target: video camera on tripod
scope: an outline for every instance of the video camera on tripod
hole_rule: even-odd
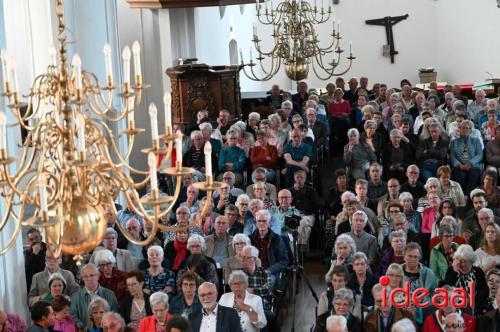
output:
[[[302,218],[300,215],[292,214],[294,215],[286,216],[284,219],[284,223],[285,225],[290,231],[294,236],[298,235],[298,227],[300,226],[300,222]]]

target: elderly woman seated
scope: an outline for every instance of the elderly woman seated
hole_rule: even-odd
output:
[[[434,273],[436,277],[438,284],[441,284],[445,277],[448,270],[451,266],[453,261],[453,256],[459,246],[457,243],[453,242],[454,233],[453,230],[453,226],[446,224],[441,224],[439,231],[439,236],[440,242],[431,250],[429,266]]]
[[[331,273],[332,269],[336,266],[345,266],[349,272],[353,272],[352,265],[352,259],[354,254],[357,251],[356,244],[350,235],[346,234],[341,234],[336,239],[334,248],[332,254],[331,266],[329,272],[328,270],[327,276]]]
[[[229,171],[234,172],[236,181],[235,179],[236,184],[242,183],[243,178],[242,173],[246,164],[246,158],[245,151],[241,148],[237,146],[239,132],[231,130],[226,134],[227,140],[227,145],[222,148],[219,156],[218,167],[220,173],[217,180],[221,181],[224,172]]]
[[[451,286],[464,289],[468,295],[470,292],[471,282],[475,281],[475,299],[477,304],[479,299],[477,295],[480,294],[477,290],[487,289],[487,285],[484,273],[481,268],[474,266],[477,257],[473,249],[470,245],[465,244],[459,246],[453,256],[453,260],[452,265],[447,270],[443,284],[451,285]]]
[[[275,202],[270,199],[267,195],[266,190],[266,184],[263,182],[257,182],[253,185],[254,193],[254,198],[257,199],[261,200],[264,204],[264,208],[269,210],[270,209],[276,206]]]
[[[205,168],[204,141],[202,132],[197,130],[191,132],[190,136],[192,144],[188,151],[184,153],[183,158],[183,165],[185,166],[194,168],[198,174],[197,176],[200,178],[204,178]],[[211,161],[212,159],[212,164],[217,160],[215,153],[212,149]]]
[[[385,250],[382,254],[377,275],[380,276],[384,275],[389,265],[393,263],[402,264],[404,261],[404,253],[406,245],[407,239],[407,233],[403,230],[399,230],[397,231],[392,231],[389,236],[389,240],[391,246]]]
[[[278,166],[278,152],[276,147],[268,143],[265,131],[258,130],[256,134],[257,138],[258,145],[254,146],[250,152],[250,158],[252,169],[253,170],[259,167],[265,168],[266,173],[266,177],[268,181],[273,181],[275,177],[275,170]]]
[[[170,300],[170,306],[169,310],[172,315],[181,315],[187,317],[194,311],[202,310],[202,306],[196,291],[199,285],[199,277],[193,272],[187,271],[181,275],[179,279],[179,283],[178,287],[180,291],[178,295],[174,297]]]
[[[187,242],[189,234],[187,229],[179,229],[176,234],[176,237],[174,241],[171,241],[166,245],[164,253],[166,264],[165,262],[166,267],[170,269],[176,274],[180,269],[185,268],[185,263],[190,253],[187,247]]]
[[[214,135],[212,125],[208,122],[204,122],[199,125],[199,127],[201,132],[203,136],[203,140],[206,142],[210,142],[212,149],[213,153],[218,157],[220,152],[222,148],[222,138],[219,131]]]
[[[100,297],[96,297],[88,304],[88,320],[87,325],[85,329],[88,332],[103,332],[102,320],[103,314],[110,311],[110,307],[107,301]]]
[[[154,292],[150,297],[150,302],[153,314],[142,319],[139,325],[138,332],[151,332],[166,331],[166,323],[170,320],[172,316],[168,311],[169,307],[169,299],[168,295],[163,292]]]
[[[365,143],[359,140],[360,136],[358,131],[356,128],[352,128],[347,132],[349,140],[348,144],[344,148],[344,153],[343,155],[344,161],[349,168],[350,174],[351,179],[366,179],[366,174],[368,170],[371,163],[377,160],[377,158],[373,150]]]
[[[240,322],[242,331],[257,332],[268,324],[263,307],[263,301],[261,297],[252,293],[248,289],[248,277],[245,272],[237,270],[232,272],[229,276],[228,283],[232,291],[224,294],[223,294],[219,301],[219,304],[228,307],[236,309],[240,318]]]
[[[175,277],[174,273],[170,270],[163,267],[162,264],[164,258],[164,254],[163,250],[160,246],[154,245],[149,248],[147,253],[148,257],[149,268],[145,272],[145,280],[144,284],[145,292],[149,294],[160,291],[171,294],[175,293]]]
[[[418,204],[417,211],[421,213],[427,208],[431,206],[428,200],[427,194],[431,192],[434,192],[439,193],[440,191],[440,180],[434,177],[429,177],[426,182],[424,186],[427,192],[428,193],[424,196],[423,196],[418,200]]]
[[[346,287],[349,280],[349,272],[345,266],[336,266],[328,272],[325,278],[328,285],[328,289],[320,294],[320,295],[316,313],[318,317],[322,315],[327,312],[331,312],[333,309],[333,296],[338,289]]]
[[[382,151],[382,156],[385,179],[396,178],[403,184],[406,179],[406,168],[409,166],[410,162],[414,160],[414,154],[409,144],[401,140],[403,135],[399,129],[393,129],[390,133],[390,140],[389,144],[386,144]]]
[[[331,315],[339,315],[345,317],[347,320],[347,330],[350,332],[361,332],[361,322],[359,318],[355,316],[352,312],[355,304],[354,296],[352,290],[345,288],[339,288],[333,296],[333,310],[326,312],[317,318],[317,327],[316,331],[326,331],[326,324],[327,318]]]
[[[108,289],[112,290],[115,294],[120,304],[126,296],[126,277],[127,273],[123,271],[118,270],[115,266],[116,264],[116,260],[111,251],[105,249],[101,249],[96,253],[95,258],[95,263],[98,267],[100,274],[99,281],[99,285]]]
[[[235,255],[229,258],[224,269],[224,279],[227,285],[228,284],[229,276],[233,271],[237,270],[242,268],[241,254],[244,247],[251,244],[250,238],[246,235],[241,233],[234,236],[232,241],[232,245],[235,250]],[[259,257],[256,261],[257,266],[261,266]]]

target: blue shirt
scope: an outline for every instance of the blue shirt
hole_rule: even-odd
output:
[[[309,144],[302,143],[297,147],[295,147],[292,143],[291,141],[284,146],[283,150],[283,154],[290,154],[292,159],[297,162],[299,162],[303,160],[304,156],[311,158],[313,154],[311,145]]]
[[[233,147],[227,146],[223,147],[220,153],[218,165],[220,172],[225,172],[227,171],[225,163],[233,163],[233,172],[240,173],[243,169],[245,165],[246,158],[244,150],[236,146]]]
[[[478,168],[480,163],[483,158],[483,152],[479,140],[469,135],[465,140],[461,137],[455,139],[451,141],[450,147],[451,163],[454,168],[464,164],[468,163],[474,168]],[[462,155],[465,147],[467,147],[469,158],[469,160],[467,161],[462,160]]]

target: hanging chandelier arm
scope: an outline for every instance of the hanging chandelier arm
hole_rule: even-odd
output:
[[[82,76],[85,83],[85,77],[89,81],[89,85],[87,89],[91,91],[90,93],[94,96],[94,100],[99,107],[100,103],[105,107],[100,107],[105,110],[105,113],[110,110],[113,102],[113,95],[112,90],[109,90],[109,97],[107,100],[104,96],[103,90],[99,84],[99,81],[97,77],[94,73],[86,71],[82,71]]]
[[[20,232],[20,230],[21,224],[18,222],[16,222],[14,231],[11,237],[6,245],[0,252],[0,256],[5,254],[16,242],[18,236]]]

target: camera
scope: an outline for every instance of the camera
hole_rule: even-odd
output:
[[[290,215],[292,216],[285,217],[285,226],[291,229],[296,229],[299,227],[300,223],[301,217],[297,215]]]

